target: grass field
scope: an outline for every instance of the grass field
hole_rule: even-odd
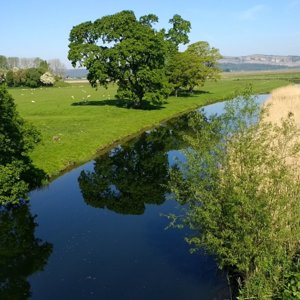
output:
[[[293,83],[300,83],[300,71],[298,70],[281,70],[279,71],[268,71],[246,72],[233,72],[223,73],[223,79],[234,80],[249,80],[258,81],[260,80],[265,81],[282,80],[286,80]]]
[[[227,77],[217,82],[208,83],[201,89],[204,93],[196,93],[191,97],[170,97],[160,110],[135,110],[115,106],[114,96],[116,91],[116,86],[111,85],[108,89],[100,88],[96,91],[87,84],[81,83],[58,88],[24,89],[9,89],[14,98],[21,116],[35,125],[40,131],[42,135],[42,142],[34,151],[31,156],[36,166],[43,169],[51,176],[56,176],[62,171],[85,162],[94,157],[103,149],[125,138],[136,134],[143,130],[156,126],[161,122],[189,110],[214,102],[231,98],[232,92],[238,88],[243,88],[252,82],[254,93],[268,93],[273,89],[290,83],[290,75],[284,74],[279,78],[270,78],[266,75],[258,78],[249,78],[249,73],[247,76],[237,77]],[[85,105],[73,105],[75,102],[86,101]]]

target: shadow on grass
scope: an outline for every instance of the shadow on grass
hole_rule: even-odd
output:
[[[154,105],[146,101],[143,101],[140,106],[134,106],[131,102],[123,100],[115,99],[111,99],[107,100],[84,100],[77,102],[72,103],[71,105],[74,106],[113,106],[121,108],[133,109],[148,110],[159,110],[165,108],[164,106],[160,105]]]
[[[182,91],[178,93],[178,97],[194,97],[204,94],[211,94],[211,92],[207,91],[200,90],[196,90],[192,92],[186,91]]]

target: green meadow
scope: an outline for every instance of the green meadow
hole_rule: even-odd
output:
[[[42,134],[42,141],[31,154],[34,164],[45,171],[49,176],[54,177],[62,172],[87,161],[93,158],[110,147],[123,140],[131,137],[142,131],[158,125],[162,122],[188,111],[207,104],[231,98],[234,91],[252,84],[254,93],[267,93],[277,87],[290,84],[300,78],[299,74],[291,76],[290,73],[283,73],[279,76],[259,75],[240,74],[236,76],[228,74],[217,82],[209,82],[192,96],[184,97],[170,97],[164,105],[159,109],[138,110],[117,106],[114,97],[117,87],[113,84],[107,89],[101,87],[96,90],[90,87],[88,83],[75,83],[62,87],[30,89],[9,89],[16,102],[18,110],[22,117],[36,126]]]

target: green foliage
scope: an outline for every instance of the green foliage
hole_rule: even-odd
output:
[[[42,85],[42,83],[40,80],[40,78],[43,73],[41,69],[33,68],[28,68],[30,69],[25,69],[11,70],[7,72],[6,77],[6,84],[10,87],[19,87],[21,86],[34,88],[38,87]]]
[[[25,181],[21,179],[22,175],[26,170],[26,166],[22,162],[18,161],[13,162],[8,164],[0,165],[0,205],[17,204],[20,202],[20,199],[27,199],[28,185]]]
[[[39,64],[38,62],[38,66],[37,70],[38,68],[40,72],[43,73],[49,72],[50,68],[48,63],[46,63],[48,62],[44,60],[40,60]]]
[[[221,70],[217,67],[218,61],[221,57],[219,50],[215,48],[211,48],[207,42],[198,42],[188,46],[187,50],[183,52],[179,52],[173,55],[169,60],[167,68],[169,77],[169,80],[173,87],[176,95],[180,89],[188,89],[191,93],[195,87],[204,85],[205,81],[210,80],[216,80],[220,78],[220,74]]]
[[[158,104],[168,97],[170,92],[167,78],[165,72],[165,62],[170,49],[170,44],[174,43],[175,48],[181,43],[185,43],[188,41],[187,36],[189,29],[188,23],[178,16],[172,21],[173,27],[167,35],[164,30],[156,31],[151,25],[159,20],[155,15],[142,16],[138,21],[132,11],[123,11],[112,15],[103,17],[93,22],[86,22],[73,27],[70,34],[69,54],[68,57],[74,67],[78,64],[87,68],[89,72],[87,77],[92,86],[95,87],[99,84],[105,86],[110,82],[116,82],[118,86],[117,98],[127,100],[135,106],[141,106],[143,101],[148,101],[155,104]]]
[[[173,25],[172,26],[166,34],[166,39],[170,42],[171,50],[173,45],[174,50],[178,50],[178,46],[181,44],[186,44],[189,42],[188,33],[190,32],[191,28],[191,24],[190,22],[183,19],[180,15],[176,14],[169,21],[169,23]]]
[[[14,79],[14,72],[10,70],[10,72],[9,70],[6,74],[5,79],[7,86],[11,87],[15,86]]]
[[[35,88],[41,86],[41,84],[40,77],[41,77],[43,73],[42,70],[35,68],[30,68],[25,71],[25,81],[24,86],[29,86],[27,87]]]
[[[40,59],[36,59],[34,63],[38,65],[38,67],[22,69],[14,68],[13,70],[9,70],[6,74],[5,80],[8,87],[26,87],[35,88],[39,87],[43,85],[49,85],[49,81],[41,79],[41,78],[45,73],[48,74],[49,68],[49,66],[47,62]]]
[[[39,135],[35,129],[29,124],[24,121],[19,115],[16,110],[16,106],[12,97],[3,86],[0,89],[0,146],[1,144],[0,153],[0,164],[4,164],[13,162],[14,160],[18,160],[25,161],[28,157],[28,152],[33,149],[36,143],[39,142]]]
[[[4,86],[0,86],[0,205],[5,205],[9,203],[16,204],[21,198],[25,198],[29,187],[37,183],[38,179],[39,178],[31,177],[32,174],[38,175],[39,172],[32,166],[31,161],[28,155],[40,138],[38,132],[29,124],[24,121],[18,114],[12,97],[8,93]]]
[[[209,252],[215,254],[221,268],[228,268],[238,274],[242,285],[239,299],[275,299],[279,294],[282,287],[284,274],[290,269],[293,258],[299,249],[300,231],[299,215],[300,211],[300,191],[296,165],[289,163],[290,160],[299,159],[299,133],[292,118],[285,120],[279,125],[273,125],[266,122],[256,122],[264,117],[248,92],[226,106],[224,115],[208,118],[200,113],[189,122],[194,133],[185,137],[190,147],[185,153],[188,162],[180,164],[180,168],[172,172],[171,188],[180,203],[185,204],[187,210],[182,222],[194,230],[195,234],[187,239],[195,250],[203,247]]]
[[[291,269],[286,272],[284,285],[280,299],[285,300],[293,300],[300,299],[300,259],[298,254],[293,262]]]

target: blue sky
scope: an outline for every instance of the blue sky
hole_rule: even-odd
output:
[[[211,46],[218,48],[223,55],[269,54],[284,55],[300,55],[300,0],[204,0],[112,0],[108,1],[94,0],[79,1],[75,0],[53,0],[49,1],[33,0],[14,0],[1,3],[0,54],[7,56],[30,57],[40,57],[44,59],[58,58],[68,66],[70,66],[67,59],[68,45],[68,35],[73,26],[86,21],[95,20],[105,15],[112,14],[125,9],[133,10],[138,17],[150,13],[156,14],[160,21],[158,26],[167,28],[169,19],[175,14],[179,14],[192,23],[192,30],[190,34],[191,43],[202,40],[209,42]]]

